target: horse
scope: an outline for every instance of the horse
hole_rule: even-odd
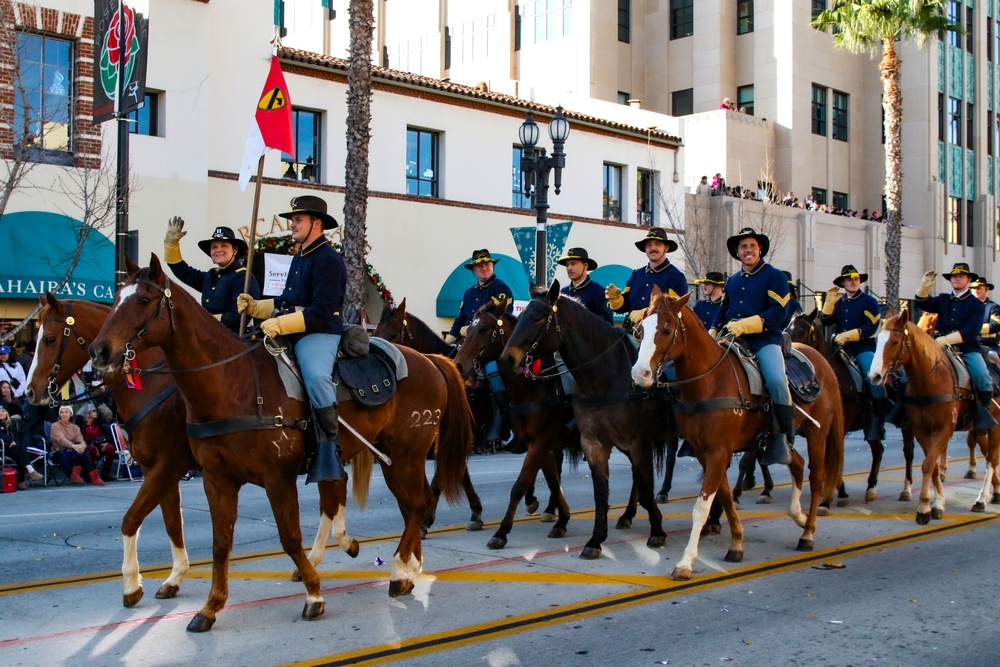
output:
[[[770,417],[760,407],[761,398],[749,395],[749,380],[732,347],[720,345],[707,331],[701,321],[687,305],[691,293],[678,298],[662,294],[654,287],[647,316],[642,323],[644,333],[637,359],[632,369],[632,378],[639,386],[651,386],[664,362],[673,361],[678,380],[672,384],[680,389],[680,402],[676,407],[677,426],[693,447],[704,469],[701,491],[692,512],[692,529],[688,543],[670,578],[678,580],[690,579],[702,529],[714,498],[719,495],[730,525],[731,543],[724,560],[739,563],[743,557],[743,531],[726,475],[727,464],[734,452],[751,447]],[[815,400],[799,408],[796,422],[807,439],[809,459],[810,501],[808,514],[802,512],[801,502],[804,462],[801,454],[793,450],[789,469],[793,479],[793,492],[788,514],[804,530],[796,548],[801,551],[812,551],[818,510],[821,498],[828,503],[841,478],[843,463],[844,422],[839,392],[826,390],[837,386],[836,376],[824,358],[814,349],[794,344],[813,364],[820,390]]]
[[[154,374],[146,376],[142,391],[126,390],[124,375],[116,372],[104,375],[105,382],[115,400],[119,416],[125,420],[124,430],[130,433],[129,451],[143,471],[143,482],[122,521],[123,549],[123,605],[130,609],[144,597],[137,552],[138,536],[142,523],[155,506],[159,505],[171,544],[172,572],[155,593],[157,599],[175,598],[190,565],[185,545],[178,481],[190,470],[200,467],[194,457],[183,424],[185,407],[173,380],[169,375]],[[59,301],[50,292],[40,295],[39,329],[35,356],[27,377],[25,397],[37,406],[57,403],[57,390],[89,361],[87,347],[95,338],[112,309],[102,304],[73,300]],[[316,566],[322,561],[327,537],[331,530],[339,546],[352,558],[359,554],[359,543],[345,532],[346,481],[320,486],[321,522],[308,559]],[[141,351],[137,358],[140,367],[153,368],[164,362],[159,348]]]
[[[632,477],[639,503],[647,510],[650,523],[650,536],[646,543],[649,548],[661,548],[667,539],[662,527],[662,516],[654,497],[653,476],[653,458],[663,456],[663,441],[676,434],[670,414],[663,401],[670,398],[659,393],[635,392],[628,371],[636,353],[624,332],[586,309],[578,300],[560,294],[558,280],[550,288],[536,287],[501,354],[498,366],[507,372],[530,368],[535,359],[559,352],[576,382],[573,410],[581,435],[581,446],[591,470],[595,499],[595,518],[593,534],[580,553],[582,559],[598,559],[608,532],[609,473],[608,462],[612,447],[617,447],[631,459]]]
[[[209,598],[187,626],[190,632],[210,631],[228,596],[228,570],[240,488],[247,482],[263,487],[268,495],[283,548],[296,564],[307,592],[302,618],[313,621],[325,612],[318,573],[302,549],[296,478],[313,432],[307,403],[287,396],[275,359],[262,341],[248,345],[231,334],[183,289],[175,289],[154,254],[147,269],[130,264],[130,277],[117,294],[110,314],[89,350],[97,370],[132,369],[134,352],[159,346],[185,403],[191,450],[204,471],[204,483],[213,523],[213,575]],[[366,499],[373,459],[368,445],[392,459],[381,463],[386,485],[396,498],[405,526],[393,560],[388,594],[393,597],[412,593],[414,577],[423,569],[419,526],[425,514],[430,489],[423,469],[429,449],[436,444],[442,489],[449,501],[457,499],[471,435],[469,411],[461,378],[449,360],[439,356],[426,357],[406,348],[400,349],[409,373],[389,400],[377,407],[365,408],[348,399],[340,403],[343,460],[353,463],[353,495],[362,507]]]
[[[931,519],[942,519],[945,507],[945,496],[941,477],[940,460],[946,453],[949,440],[956,430],[965,430],[970,427],[963,423],[975,410],[974,394],[971,389],[959,387],[956,373],[944,350],[934,342],[933,338],[909,320],[908,310],[904,308],[897,316],[892,310],[885,316],[877,333],[877,345],[869,376],[872,383],[884,383],[889,374],[902,367],[906,372],[907,384],[903,399],[911,429],[926,455],[921,468],[923,476],[916,517],[917,524],[927,525]],[[991,427],[981,442],[986,467],[983,486],[971,509],[975,512],[983,512],[993,484],[993,474],[1000,462],[1000,425]],[[1000,415],[1000,408],[993,400],[990,410],[994,417]],[[936,493],[932,500],[931,485]]]

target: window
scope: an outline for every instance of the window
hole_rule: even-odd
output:
[[[811,21],[815,21],[822,12],[826,10],[826,0],[812,0],[811,11]]]
[[[826,136],[827,132],[826,126],[827,116],[827,89],[824,87],[813,85],[812,90],[812,133],[819,135]]]
[[[292,116],[295,153],[294,159],[286,153],[282,153],[281,160],[286,166],[281,178],[311,182],[320,182],[321,112],[293,108]]]
[[[994,45],[993,40],[993,21],[988,19],[986,23],[986,28],[987,32],[985,41],[987,50],[987,62],[993,62]]]
[[[17,58],[21,86],[14,85],[14,138],[16,147],[24,146],[30,159],[61,164],[71,164],[73,143],[72,109],[74,72],[73,67],[73,42],[44,35],[17,32],[16,37]],[[26,96],[22,96],[21,85]]]
[[[951,24],[962,25],[961,4],[958,0],[950,0],[948,4],[948,19]],[[962,35],[956,31],[946,31],[947,35],[946,39],[949,46],[962,48]]]
[[[1000,58],[1000,21],[994,22],[990,20],[990,24],[993,25],[993,52],[997,58]]]
[[[670,39],[677,39],[693,35],[693,0],[670,0]]]
[[[743,111],[749,115],[754,115],[754,88],[753,84],[746,85],[737,87],[737,101],[736,105],[738,110]]]
[[[969,53],[973,53],[974,38],[973,40],[975,22],[974,17],[974,9],[971,7],[966,7],[966,17],[965,34],[966,48]]]
[[[681,116],[693,113],[693,89],[688,89],[676,91],[672,93],[672,116]]]
[[[495,13],[484,17],[463,23],[453,29],[460,44],[459,56],[459,63],[467,63],[486,60],[490,54],[491,41],[495,27]]]
[[[406,194],[431,197],[438,197],[439,192],[437,170],[438,165],[439,137],[437,132],[407,128],[406,167]]]
[[[630,0],[618,0],[618,41],[626,43],[630,43]]]
[[[965,235],[965,245],[969,247],[974,247],[974,210],[975,202],[971,200],[966,200],[966,206]]]
[[[622,221],[622,166],[605,163],[603,166],[603,212],[602,217],[607,220]]]
[[[944,95],[940,93],[938,95],[938,141],[943,142],[945,141],[945,110]],[[884,109],[883,111],[883,121],[884,119]]]
[[[738,5],[737,34],[740,35],[751,33],[754,29],[754,5],[753,0],[739,0]]]
[[[618,91],[617,95],[617,99],[618,103],[624,105],[628,105],[631,98],[629,92]]]
[[[135,110],[127,115],[130,121],[129,126],[129,133],[148,136],[163,136],[160,125],[159,101],[160,97],[160,93],[154,92],[147,90],[144,100],[144,104],[142,108]]]
[[[967,111],[966,120],[966,147],[969,149],[974,149],[974,106],[971,104],[967,104],[966,111]]]
[[[993,124],[991,127],[993,138],[994,151],[1000,152],[1000,112],[997,112],[994,116]]]
[[[811,190],[812,196],[813,201],[818,205],[827,203],[827,190],[825,189],[813,187]]]
[[[835,191],[832,194],[832,206],[836,209],[844,211],[849,210],[849,194]]]
[[[530,188],[524,186],[529,185],[523,181],[524,175],[520,168],[522,153],[522,148],[519,146],[514,146],[512,150],[512,204],[513,208],[530,209],[532,206],[531,196],[525,192]]]
[[[654,226],[656,193],[656,174],[650,170],[642,169],[637,169],[636,204],[636,223],[642,226]]]
[[[954,98],[949,97],[948,104],[948,142],[955,145],[962,145],[962,105],[961,101]]]
[[[570,35],[572,31],[572,0],[530,0],[519,5],[521,9],[521,45],[534,43],[539,44]]]
[[[848,141],[848,118],[849,96],[844,93],[833,91],[833,104],[832,135],[833,139],[844,141]]]
[[[987,130],[986,134],[987,144],[987,155],[991,156],[994,155],[994,141],[995,137],[993,128],[994,126],[993,115],[993,111],[987,111]]]
[[[946,235],[948,243],[959,244],[961,225],[961,216],[962,210],[960,204],[960,199],[953,197],[948,197],[948,211]]]

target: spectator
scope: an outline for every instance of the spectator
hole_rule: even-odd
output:
[[[719,108],[729,110],[735,110],[735,106],[729,97],[725,97],[721,104]]]
[[[30,456],[26,450],[27,436],[23,429],[16,428],[20,419],[11,417],[5,407],[0,406],[0,440],[3,444],[5,455],[15,462],[17,477],[17,489],[25,491],[28,487],[26,477],[32,481],[41,481],[44,477],[34,469],[30,462]]]
[[[53,451],[58,452],[61,464],[70,476],[71,484],[84,484],[81,473],[86,472],[91,482],[96,486],[104,486],[105,482],[100,477],[91,458],[87,452],[87,445],[79,427],[71,421],[74,412],[69,406],[64,405],[59,408],[57,421],[52,424],[50,432]]]
[[[868,209],[864,209],[862,213],[861,218],[863,220],[869,220],[870,218]]]
[[[0,406],[4,407],[11,416],[23,416],[23,411],[21,401],[14,396],[11,384],[5,380],[0,380]]]
[[[4,379],[9,381],[14,391],[14,396],[19,398],[23,395],[26,383],[26,378],[23,368],[15,361],[10,361],[11,349],[7,344],[0,345],[0,379]]]
[[[747,107],[744,106],[739,108],[739,113],[744,114],[748,114]]]
[[[86,443],[88,452],[95,465],[103,458],[103,463],[100,470],[100,476],[103,481],[113,481],[111,474],[111,469],[114,463],[116,452],[115,448],[111,441],[110,427],[100,416],[95,403],[86,403],[78,410],[75,423],[79,428]]]
[[[22,343],[20,347],[21,351],[16,358],[17,362],[26,373],[31,367],[34,357],[37,342],[33,341]]]
[[[721,174],[722,173],[716,173],[712,180],[711,187],[711,195],[723,195],[725,190],[725,181]]]
[[[710,196],[712,193],[712,186],[708,182],[708,176],[702,176],[701,179],[696,188],[696,195],[701,196]]]

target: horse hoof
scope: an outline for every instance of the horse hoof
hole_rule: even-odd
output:
[[[155,595],[156,599],[172,599],[176,597],[179,591],[179,585],[165,583],[160,586]],[[140,592],[140,598],[141,596],[141,590]]]
[[[483,529],[484,525],[483,521],[479,520],[470,520],[467,524],[466,531],[471,532],[479,531]]]
[[[623,517],[618,519],[616,526],[617,529],[629,529],[632,524],[631,519],[627,519]]]
[[[719,535],[721,532],[721,524],[717,523],[706,523],[702,528],[701,532],[701,536],[704,537],[715,535]]]
[[[666,539],[666,535],[651,535],[648,539],[646,545],[649,548],[662,548],[665,544]]]
[[[658,504],[664,504],[668,502],[668,494],[662,493],[658,493],[655,498],[655,502]]]
[[[198,633],[207,632],[211,629],[215,622],[215,618],[209,618],[199,613],[192,618],[187,627],[187,632]]]
[[[408,579],[403,580],[395,580],[390,582],[389,589],[389,596],[394,598],[395,597],[404,596],[410,594],[414,587],[414,583]]]
[[[995,492],[992,496],[990,502],[990,504],[1000,504],[1000,492]]]
[[[943,509],[933,508],[930,515],[932,520],[939,520],[943,518]]]
[[[805,552],[809,552],[813,550],[814,542],[810,539],[801,538],[798,543],[796,549],[798,551]]]
[[[531,503],[526,505],[526,511],[528,515],[533,515],[537,512],[540,505],[539,501],[535,499],[535,501]]]
[[[356,558],[359,554],[360,549],[359,544],[357,540],[352,538],[350,546],[344,551],[348,556],[352,558]]]
[[[677,581],[686,581],[691,579],[692,573],[692,568],[683,567],[675,567],[671,573],[670,578]]]
[[[974,480],[978,477],[977,476],[976,472],[973,470],[968,470],[965,474],[964,478],[967,480]]]
[[[547,536],[549,538],[560,538],[565,537],[567,531],[566,531],[565,527],[554,526],[550,531]]]
[[[489,541],[487,545],[488,549],[496,550],[503,549],[506,545],[507,541],[504,537],[493,536]]]
[[[824,517],[830,515],[830,510],[828,506],[819,506],[817,509],[817,516]]]
[[[580,559],[591,560],[595,560],[601,557],[601,549],[587,546],[588,547],[584,547],[580,554]]]
[[[907,502],[911,501],[912,497],[911,493],[905,491],[900,493],[898,500],[903,502]]]
[[[877,488],[870,488],[866,490],[864,502],[874,502],[878,497]]]
[[[540,517],[540,522],[545,523],[553,523],[557,521],[557,517],[554,513],[544,512]]]
[[[324,614],[325,610],[325,601],[322,600],[314,602],[305,602],[302,614],[303,620],[315,620]]]
[[[142,598],[144,593],[141,587],[136,591],[131,593],[123,593],[123,606],[126,608],[133,608]],[[159,593],[157,593],[157,597],[159,597]]]
[[[755,477],[747,477],[744,481],[742,486],[743,490],[748,491],[753,489],[756,485],[756,481]]]
[[[918,512],[916,515],[916,520],[917,524],[922,525],[927,525],[930,523],[931,515],[930,513],[922,513]]]
[[[772,504],[772,496],[763,494],[757,498],[757,504]]]
[[[727,552],[724,558],[725,562],[737,563],[742,562],[743,558],[743,551],[730,549]]]
[[[421,539],[426,539],[426,538],[428,534],[428,527],[421,525],[420,529]]]
[[[302,580],[301,574],[299,570],[297,569],[293,571],[290,581],[295,582],[301,582]]]
[[[845,507],[849,506],[850,502],[849,498],[839,498],[836,503],[837,507]]]
[[[974,503],[971,509],[972,512],[979,513],[985,512],[985,503],[978,501]]]

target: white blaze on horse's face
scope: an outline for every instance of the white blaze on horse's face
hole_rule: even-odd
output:
[[[870,381],[875,384],[879,385],[884,382],[884,377],[883,360],[886,346],[891,335],[890,331],[884,329],[876,335],[876,348],[868,376]]]
[[[117,310],[123,303],[137,292],[138,286],[133,283],[122,288],[118,293],[113,310]]]
[[[39,357],[38,352],[46,335],[45,332],[45,324],[42,322],[37,336],[36,349],[31,362],[30,367],[27,373],[27,379],[26,383],[29,387],[33,382],[34,374],[38,366],[38,361]]]
[[[646,317],[641,323],[643,335],[638,354],[638,358],[632,368],[632,374],[633,382],[639,386],[647,387],[653,385],[653,371],[650,365],[655,346],[654,340],[658,319],[656,315]]]

